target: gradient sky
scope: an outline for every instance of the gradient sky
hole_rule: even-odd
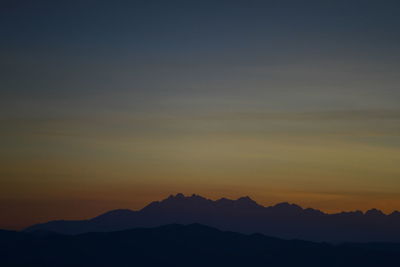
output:
[[[264,206],[287,201],[328,211],[380,208],[388,213],[400,207],[400,1],[340,1],[217,1],[23,1],[7,0],[0,3],[0,228],[17,228],[52,219],[73,219],[90,217],[113,208],[140,208],[150,201],[161,199],[172,193],[197,193],[209,198],[250,196]]]

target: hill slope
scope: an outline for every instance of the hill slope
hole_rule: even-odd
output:
[[[305,266],[310,267],[315,266],[334,267],[359,266],[368,267],[400,266],[400,261],[398,257],[400,250],[400,245],[390,244],[361,244],[333,245],[295,240],[285,240],[273,238],[258,234],[247,235],[231,232],[225,232],[206,226],[195,224],[185,226],[175,224],[152,228],[140,228],[122,231],[103,233],[91,233],[76,235],[62,235],[58,234],[36,235],[29,233],[7,232],[0,232],[0,266],[112,266],[139,266],[143,267],[160,266],[219,266]]]

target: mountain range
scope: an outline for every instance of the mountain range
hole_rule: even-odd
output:
[[[400,242],[400,212],[396,211],[388,215],[376,209],[372,209],[364,213],[360,211],[344,212],[333,214],[328,214],[318,210],[309,208],[305,209],[295,204],[281,203],[272,206],[264,207],[248,197],[242,197],[235,200],[224,198],[217,200],[211,200],[195,194],[188,196],[181,194],[175,194],[161,201],[154,201],[140,210],[136,211],[125,209],[113,210],[91,219],[70,221],[64,220],[52,221],[31,226],[23,231],[28,232],[50,232],[64,234],[79,234],[91,232],[103,232],[118,231],[140,227],[155,227],[168,224],[190,224],[197,223],[217,228],[226,231],[232,231],[247,234],[257,233],[287,239],[299,239],[319,242],[323,241],[330,242]]]
[[[67,235],[51,233],[35,233],[4,231],[0,231],[0,266],[18,266],[23,267],[34,266],[47,267],[86,266],[113,266],[118,267],[127,266],[156,267],[163,266],[167,267],[228,266],[253,266],[290,267],[294,266],[303,267],[351,267],[355,266],[372,267],[400,266],[400,244],[368,243],[350,243],[337,245],[297,240],[285,240],[258,234],[248,235],[220,230],[199,224],[182,225],[174,224],[151,228],[137,228],[123,231],[88,233],[76,235]]]

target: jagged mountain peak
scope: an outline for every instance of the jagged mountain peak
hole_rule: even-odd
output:
[[[269,208],[271,208],[275,210],[285,211],[294,212],[299,212],[303,211],[303,208],[295,204],[290,203],[286,202],[281,202]]]
[[[400,216],[400,212],[396,210],[392,212],[389,216]]]
[[[243,196],[245,197],[241,197],[237,199],[237,201],[248,202],[256,202],[248,196]]]
[[[186,196],[182,193],[178,193],[175,195],[171,194],[170,196],[162,201],[160,202],[171,200],[209,200],[199,195],[195,194],[189,195],[191,196]]]
[[[385,216],[385,214],[380,210],[373,208],[375,209],[371,209],[367,211],[366,211],[365,215],[368,216]]]

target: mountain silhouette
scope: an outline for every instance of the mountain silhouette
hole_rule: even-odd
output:
[[[139,266],[143,267],[160,266],[189,266],[193,267],[202,266],[276,266],[339,267],[356,266],[371,267],[400,266],[400,244],[389,244],[375,243],[360,244],[352,243],[337,245],[296,240],[285,240],[257,234],[248,235],[224,231],[198,224],[183,225],[173,224],[154,228],[139,228],[114,232],[90,233],[75,235],[66,235],[50,233],[37,235],[32,233],[22,232],[0,231],[0,266],[53,266]]]
[[[177,193],[161,201],[155,201],[138,211],[123,209],[110,211],[99,216],[88,220],[66,221],[51,221],[46,223],[34,225],[24,230],[28,232],[51,232],[67,234],[77,234],[91,232],[104,232],[122,230],[139,227],[155,227],[167,224],[187,224],[198,223],[214,227],[219,229],[249,234],[254,233],[260,233],[270,236],[289,239],[298,239],[314,241],[341,242],[400,242],[400,212],[394,212],[388,216],[376,209],[370,210],[365,213],[358,211],[329,214],[310,208],[305,209],[295,204],[285,203],[280,203],[273,206],[265,207],[257,203],[249,197],[242,197],[235,200],[224,198],[215,201],[196,195],[186,196]]]

